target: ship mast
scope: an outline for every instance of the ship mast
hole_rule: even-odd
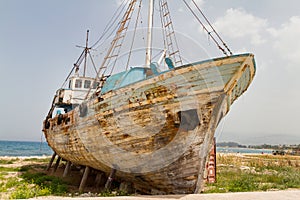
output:
[[[85,56],[84,61],[84,69],[83,76],[84,78],[86,74],[87,62],[87,55],[89,52],[90,48],[88,48],[88,44],[89,34],[89,30],[87,30],[86,40],[85,53],[84,58]]]
[[[151,63],[152,46],[152,38],[153,24],[153,20],[154,4],[154,0],[149,0],[148,18],[148,24],[147,41],[146,58],[146,67],[149,67]]]

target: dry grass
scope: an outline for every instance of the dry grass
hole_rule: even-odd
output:
[[[258,191],[276,190],[292,188],[300,188],[300,156],[289,156],[257,155],[229,154],[217,154],[217,183],[213,184],[207,184],[205,191],[206,193],[217,192],[235,192]]]

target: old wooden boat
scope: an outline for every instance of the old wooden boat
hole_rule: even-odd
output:
[[[108,174],[112,171],[116,172],[116,179],[129,182],[138,190],[148,194],[170,194],[197,193],[201,192],[207,156],[212,144],[214,133],[220,120],[228,113],[233,102],[247,90],[255,75],[255,63],[253,54],[232,55],[227,46],[223,48],[219,47],[227,56],[191,63],[183,64],[179,52],[170,42],[176,38],[170,18],[167,0],[159,0],[163,26],[166,30],[164,34],[168,49],[163,51],[160,61],[155,63],[151,56],[152,32],[153,0],[149,0],[149,18],[145,66],[132,68],[116,73],[107,73],[109,64],[112,59],[118,59],[118,51],[122,46],[123,39],[133,12],[137,6],[140,10],[141,1],[132,0],[127,4],[127,9],[120,22],[118,30],[95,77],[91,78],[80,74],[78,68],[80,64],[90,53],[90,48],[86,47],[74,67],[75,71],[74,75],[69,76],[69,87],[59,89],[54,97],[51,108],[44,122],[43,130],[49,146],[62,158],[78,165],[88,166]],[[55,113],[56,108],[63,108],[65,112]],[[162,64],[168,66],[166,70],[158,70]],[[189,9],[191,4],[186,4]],[[209,35],[215,40],[210,32]]]

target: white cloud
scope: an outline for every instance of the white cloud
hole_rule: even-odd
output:
[[[278,52],[283,59],[287,60],[293,64],[300,64],[300,38],[299,40],[300,34],[300,16],[294,16],[290,18],[288,22],[283,24],[279,29],[268,29],[269,33],[273,36],[272,38],[274,42],[273,46],[275,51]]]
[[[261,19],[263,18],[256,17],[242,9],[234,9],[232,8],[227,10],[225,16],[217,19],[214,25],[217,29],[220,32],[230,38],[236,39],[237,38],[250,38],[253,45],[257,45],[265,43],[267,41],[262,36],[266,29],[268,25],[268,23],[266,19]]]

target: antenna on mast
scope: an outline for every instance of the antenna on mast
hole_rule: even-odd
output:
[[[83,77],[85,77],[87,65],[87,55],[89,52],[88,44],[89,34],[89,30],[87,30],[86,41],[85,51],[85,55],[84,68]]]
[[[90,52],[90,49],[92,49],[88,47],[89,35],[89,30],[87,30],[86,39],[86,43],[85,47],[76,45],[76,47],[82,48],[84,49],[82,53],[75,64],[74,65],[74,66],[76,69],[75,73],[76,72],[77,73],[79,69],[79,66],[82,62],[84,59],[84,66],[83,77],[87,76],[86,75],[87,63],[87,57]]]

